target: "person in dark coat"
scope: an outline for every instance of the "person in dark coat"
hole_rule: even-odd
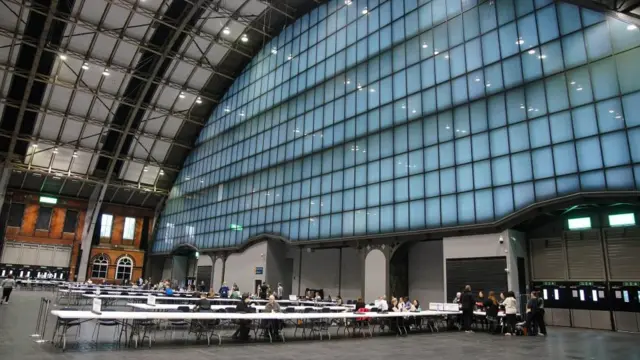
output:
[[[475,300],[471,291],[471,285],[466,285],[463,293],[461,297],[462,322],[463,328],[466,333],[472,333],[471,325],[473,318],[473,311],[475,303]]]
[[[238,339],[241,341],[245,341],[249,340],[250,326],[251,320],[238,320],[237,323],[239,327],[232,336],[233,339]],[[253,312],[249,305],[250,300],[248,294],[243,294],[241,299],[236,306],[236,313],[248,313]]]

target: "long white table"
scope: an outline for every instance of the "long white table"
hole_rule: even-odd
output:
[[[148,299],[148,295],[138,295],[100,294],[101,295],[93,294],[84,294],[83,292],[82,296],[91,299],[95,298],[117,300],[144,300]],[[188,294],[175,293],[171,296],[164,295],[156,297],[156,301],[160,300],[177,301],[196,301],[201,299]],[[310,301],[276,300],[279,304],[299,304],[311,306],[336,306],[336,304],[332,302],[318,302]],[[231,303],[240,301],[240,299],[224,298],[207,298],[207,300],[214,302],[227,302]],[[261,299],[251,299],[250,303],[267,303],[267,300]],[[287,306],[289,305],[282,305]]]
[[[228,313],[206,312],[141,312],[119,311],[104,311],[99,314],[91,311],[57,310],[52,310],[51,314],[62,319],[87,319],[104,320],[108,319],[127,320],[176,320],[180,319],[191,320],[266,320],[329,319],[383,318],[406,317],[414,317],[456,315],[461,314],[460,310],[457,312],[437,311],[427,310],[419,312],[392,312],[382,313],[370,312],[364,313],[342,312],[313,313]]]
[[[190,304],[185,305],[173,304],[161,304],[151,305],[139,303],[127,303],[126,305],[130,307],[147,311],[175,311],[179,308],[187,305],[190,309],[194,309],[196,305]],[[351,308],[340,306],[312,307],[308,306],[289,306],[286,308],[292,308],[296,311],[303,311],[306,309],[311,309],[315,311],[320,311],[323,309],[327,308],[331,311],[347,311]],[[232,305],[211,305],[211,310],[218,310],[230,308],[236,308]],[[260,311],[264,310],[266,306],[264,305],[251,305],[251,307]]]

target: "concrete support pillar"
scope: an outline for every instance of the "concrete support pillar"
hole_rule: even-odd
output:
[[[92,243],[92,239],[95,227],[100,211],[102,203],[102,185],[96,185],[90,198],[88,203],[82,235],[80,252],[81,251],[80,263],[79,264],[77,282],[84,282],[87,277],[87,272]]]
[[[363,291],[365,303],[369,303],[374,301],[381,296],[387,295],[389,288],[389,254],[387,249],[371,248],[363,251],[364,260],[363,263],[363,272],[364,286]]]

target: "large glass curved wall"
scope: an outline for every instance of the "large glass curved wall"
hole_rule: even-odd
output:
[[[260,233],[277,233],[293,241],[323,239],[490,222],[539,201],[581,191],[632,189],[640,188],[640,33],[636,27],[578,7],[548,0],[420,0],[333,0],[301,18],[266,46],[238,78],[209,120],[178,178],[163,213],[153,250],[160,253],[186,241],[201,249],[237,246]]]

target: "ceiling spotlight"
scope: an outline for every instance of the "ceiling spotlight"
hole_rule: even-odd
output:
[[[53,153],[56,154],[58,153],[58,148],[57,147],[53,149]]]
[[[197,97],[195,102],[198,104],[201,104],[202,102],[201,98],[199,97]]]
[[[422,45],[422,48],[426,49],[427,47],[428,49],[428,46],[426,42],[425,41]]]
[[[64,61],[67,60],[67,56],[63,54],[60,54],[59,56],[60,60]]]
[[[477,82],[480,82],[480,78],[475,78],[476,83]]]
[[[242,34],[241,39],[242,42],[248,42],[248,40],[249,40],[247,35],[246,34]]]
[[[84,70],[89,70],[89,66],[88,63],[84,62],[86,63],[83,63],[82,68]]]
[[[449,59],[449,55],[445,55],[444,57],[445,59]]]
[[[518,38],[518,40],[516,42],[517,45],[521,45],[524,44],[525,41],[521,38]]]
[[[226,107],[224,110],[225,113],[229,113],[231,111],[229,107]]]
[[[108,76],[110,75],[109,71],[110,70],[105,68],[103,72],[102,73],[103,76]]]
[[[271,49],[271,53],[275,55],[278,53],[276,52],[278,52],[276,47],[274,47]]]
[[[365,15],[369,12],[368,11],[367,7],[364,7],[362,11],[362,14]]]
[[[164,171],[162,169],[159,171],[159,175],[164,175]]]
[[[609,110],[609,113],[614,113],[614,110]]]
[[[537,52],[533,49],[532,49],[528,51],[528,54],[534,54]]]
[[[224,27],[223,32],[224,35],[230,35],[231,31],[229,28],[230,27]]]
[[[146,167],[144,167],[143,170],[144,172],[148,172],[148,168]]]
[[[293,57],[292,54],[289,54],[287,58],[287,60],[292,60]]]
[[[628,25],[626,29],[629,31],[632,31],[637,29],[637,26],[633,24],[629,24],[631,25]]]
[[[439,53],[440,52],[436,50],[435,52],[434,50],[434,55],[438,55]]]
[[[546,55],[541,55],[537,57],[540,59],[546,59]]]
[[[374,93],[376,90],[373,88],[371,88],[370,91],[372,93]]]
[[[185,92],[180,92],[179,97],[180,99],[184,99],[186,97],[184,93]]]
[[[351,0],[345,0],[344,3],[345,1],[345,5],[349,6],[350,4],[351,6],[352,2]]]
[[[78,156],[78,155],[77,151],[74,151],[72,157],[77,158]]]
[[[34,143],[32,146],[32,147],[37,148],[38,146],[38,145]]]

